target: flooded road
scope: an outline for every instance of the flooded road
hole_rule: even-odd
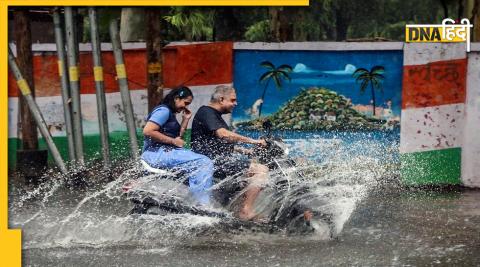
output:
[[[27,187],[20,182],[10,184],[9,212],[10,228],[23,228],[23,262],[25,266],[388,266],[480,266],[480,191],[457,188],[438,191],[402,188],[399,184],[398,138],[372,138],[368,136],[350,136],[335,138],[294,136],[286,142],[291,145],[292,155],[309,159],[303,172],[310,178],[300,182],[310,186],[312,195],[322,203],[318,210],[330,213],[335,231],[334,237],[321,231],[302,235],[279,231],[271,233],[260,228],[246,228],[226,223],[219,218],[187,214],[149,215],[129,215],[132,205],[121,193],[121,187],[129,178],[128,172],[119,173],[113,181],[102,181],[97,177],[93,186],[81,189],[76,187],[68,188],[59,180],[51,179],[37,188]]]
[[[58,243],[49,245],[30,242],[23,251],[23,261],[26,266],[203,266],[339,266],[343,265],[364,266],[476,266],[480,265],[480,191],[446,192],[400,191],[374,191],[357,206],[338,237],[332,240],[312,240],[307,236],[290,236],[286,235],[248,232],[234,234],[230,233],[194,234],[185,228],[179,233],[155,234],[151,240],[147,231],[156,231],[140,225],[137,230],[143,228],[147,232],[138,234],[135,239],[114,240],[114,235],[125,236],[119,229],[105,234],[105,229],[111,229],[122,223],[119,218],[108,221],[111,225],[92,227],[92,234],[98,237],[85,237],[85,241],[104,238],[109,242],[98,241],[93,244],[82,244],[65,241],[65,247]],[[29,233],[28,229],[23,232],[27,241]],[[162,227],[162,223],[152,227]],[[94,231],[99,230],[102,234]]]

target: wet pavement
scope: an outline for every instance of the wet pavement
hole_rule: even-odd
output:
[[[480,191],[470,190],[458,190],[454,192],[417,190],[389,189],[376,189],[357,205],[339,236],[332,240],[312,240],[307,236],[289,236],[285,235],[247,232],[236,234],[191,234],[183,235],[173,242],[165,242],[169,237],[162,241],[162,235],[157,235],[154,240],[133,241],[129,240],[91,245],[69,243],[65,245],[45,246],[32,246],[23,250],[23,262],[25,266],[241,266],[408,266],[480,266]]]

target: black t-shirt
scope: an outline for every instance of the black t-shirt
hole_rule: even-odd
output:
[[[215,131],[221,128],[229,129],[228,125],[222,117],[222,114],[214,108],[207,106],[201,106],[194,117],[192,124],[191,145],[192,151],[206,156],[211,159],[215,159],[218,157],[229,157],[233,152],[234,148],[234,144],[221,139],[215,135]]]

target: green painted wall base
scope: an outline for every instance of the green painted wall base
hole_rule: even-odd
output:
[[[110,148],[110,153],[112,160],[120,160],[130,158],[130,150],[128,132],[112,132],[109,134]],[[101,143],[99,135],[91,135],[87,136],[84,136],[84,151],[85,159],[87,162],[101,159]],[[10,169],[14,169],[16,164],[16,153],[17,149],[21,149],[21,140],[17,138],[8,138],[8,165]],[[52,137],[62,157],[66,161],[68,161],[68,145],[66,137]],[[191,131],[189,128],[184,135],[184,140],[186,140],[186,148],[190,148],[190,139]],[[140,150],[143,148],[143,134],[141,131],[137,131],[137,137]],[[47,149],[46,143],[42,137],[39,141],[39,149]],[[49,152],[49,163],[53,165],[53,160]]]
[[[112,160],[125,159],[130,157],[128,132],[113,132],[109,134],[110,148],[110,152]],[[84,136],[84,153],[86,161],[91,161],[101,159],[101,143],[99,135],[92,135],[88,136]],[[9,168],[15,168],[16,162],[16,150],[21,148],[21,140],[17,138],[10,138],[8,141],[8,158]],[[66,137],[52,137],[63,159],[68,161],[68,145]],[[143,148],[143,135],[141,132],[137,132],[139,148]],[[39,149],[48,149],[43,138],[39,138]],[[52,163],[53,161],[49,152],[49,162]]]
[[[406,185],[457,185],[461,183],[461,148],[453,148],[447,149],[401,154],[401,174],[402,182]]]

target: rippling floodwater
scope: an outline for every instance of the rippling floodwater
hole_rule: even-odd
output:
[[[21,227],[23,231],[23,265],[44,266],[52,265],[73,266],[219,266],[242,265],[297,266],[330,266],[334,265],[387,266],[459,265],[471,266],[480,265],[480,191],[437,192],[404,190],[398,186],[398,138],[386,136],[358,136],[348,134],[339,136],[289,136],[287,141],[291,146],[292,155],[303,157],[319,166],[315,177],[319,182],[315,192],[328,200],[328,206],[335,214],[338,236],[333,239],[312,235],[294,236],[283,233],[270,234],[258,231],[236,229],[227,231],[218,228],[218,218],[188,215],[153,216],[149,215],[131,216],[127,213],[132,206],[117,190],[122,181],[100,182],[87,189],[67,189],[59,182],[46,183],[37,192],[18,183],[10,185],[10,227]]]

